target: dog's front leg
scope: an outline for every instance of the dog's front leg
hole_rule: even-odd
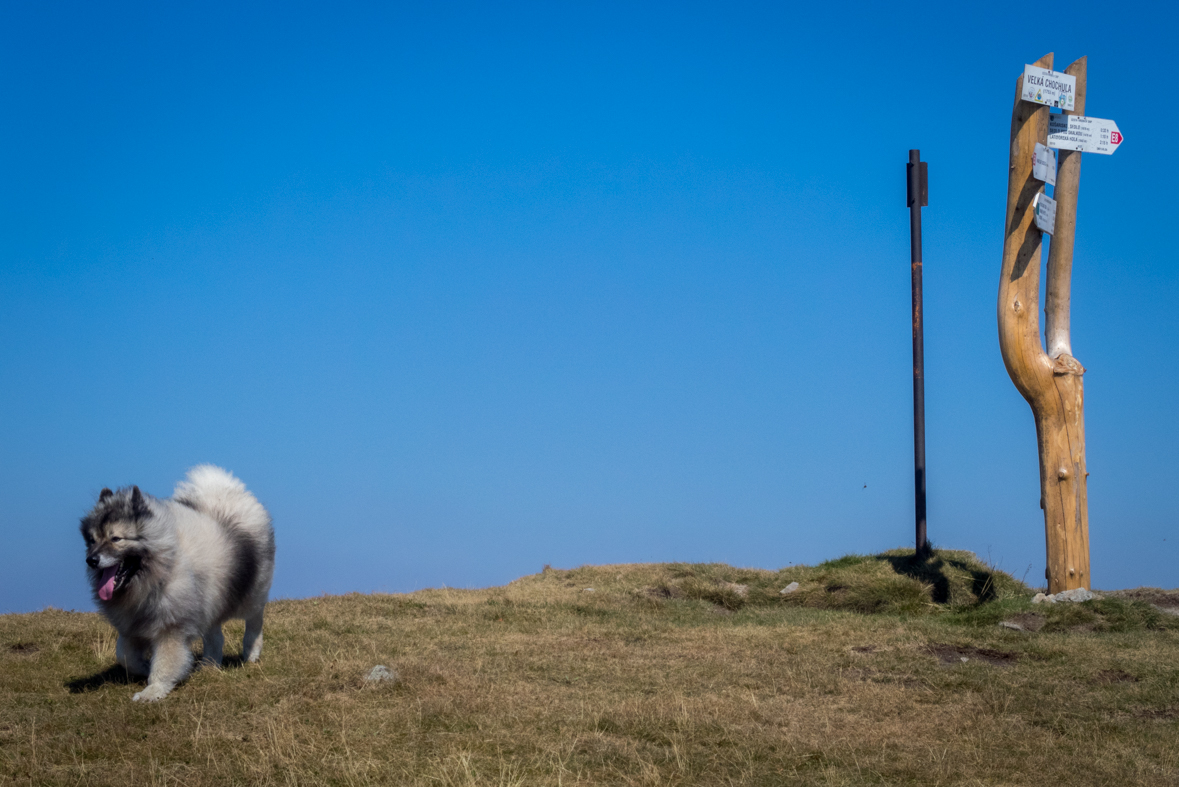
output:
[[[151,662],[151,668],[147,687],[132,697],[133,701],[155,701],[163,698],[172,690],[174,686],[188,674],[192,663],[192,653],[188,645],[188,638],[179,632],[171,632],[155,641]]]
[[[145,654],[146,640],[126,637],[119,634],[116,646],[116,660],[132,675],[149,675],[150,666]]]

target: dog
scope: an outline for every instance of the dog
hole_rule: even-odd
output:
[[[233,474],[211,465],[193,467],[168,500],[143,494],[137,486],[114,491],[104,487],[94,508],[81,521],[81,531],[87,547],[86,562],[96,604],[118,633],[116,657],[130,674],[148,675],[147,687],[133,696],[133,701],[155,701],[164,698],[189,672],[194,658],[189,644],[199,636],[203,641],[203,661],[220,667],[224,641],[221,626],[228,619],[245,619],[242,658],[255,663],[261,656],[263,615],[273,575],[275,551],[274,533],[269,513]]]

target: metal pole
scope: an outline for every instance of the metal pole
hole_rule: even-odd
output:
[[[928,183],[926,162],[920,162],[920,150],[910,150],[907,168],[907,203],[910,210],[911,242],[913,375],[915,504],[916,555],[920,558],[931,554],[926,529],[926,476],[925,443],[923,329],[921,207],[928,205]]]

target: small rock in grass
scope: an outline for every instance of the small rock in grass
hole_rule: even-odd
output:
[[[583,592],[586,592],[591,593],[595,592],[595,589],[591,587],[586,587]]]
[[[1070,590],[1062,591],[1054,595],[1057,602],[1082,602],[1092,600],[1098,597],[1086,588],[1076,588]]]
[[[793,593],[799,589],[799,584],[797,581],[793,581],[779,592],[782,595]]]
[[[719,584],[723,589],[732,591],[738,596],[744,598],[748,596],[749,589],[748,585],[721,581]]]
[[[395,670],[391,670],[384,665],[376,665],[370,671],[363,680],[367,684],[378,684],[387,682],[393,684],[399,682],[399,676]]]
[[[1101,598],[1085,588],[1076,588],[1070,590],[1062,591],[1056,594],[1047,595],[1043,593],[1037,593],[1032,600],[1032,604],[1047,603],[1070,602],[1082,602]]]
[[[1014,621],[1006,621],[1001,621],[999,625],[1002,627],[1010,629],[1017,631],[1023,631],[1027,630],[1019,623]]]

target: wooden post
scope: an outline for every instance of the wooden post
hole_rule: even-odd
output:
[[[1081,153],[1061,154],[1055,193],[1057,212],[1049,259],[1046,305],[1048,336],[1048,352],[1041,343],[1038,316],[1041,249],[1041,233],[1034,223],[1032,202],[1043,186],[1032,175],[1035,142],[1047,142],[1049,107],[1021,100],[1022,74],[1017,83],[1011,129],[1009,179],[1003,260],[998,299],[999,342],[1004,363],[1014,384],[1031,406],[1036,426],[1040,466],[1041,504],[1045,515],[1048,592],[1090,587],[1086,472],[1084,440],[1082,366],[1072,355],[1069,334],[1070,279]],[[1074,114],[1084,113],[1086,62],[1083,57],[1066,70],[1078,78]],[[1034,65],[1052,69],[1053,55],[1048,53]]]
[[[1071,274],[1078,196],[1080,170],[1082,155],[1080,151],[1060,150],[1057,177],[1053,195],[1056,202],[1055,230],[1049,245],[1046,291],[1046,344],[1049,357],[1055,359],[1064,355],[1071,356],[1070,323],[1070,306]],[[1082,57],[1065,69],[1065,73],[1076,77],[1076,92],[1073,112],[1065,110],[1065,114],[1083,116],[1085,108],[1087,58]]]

